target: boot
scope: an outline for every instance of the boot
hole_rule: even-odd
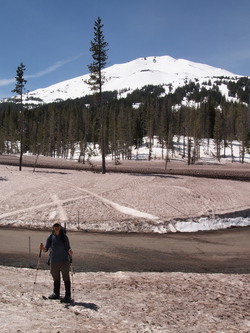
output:
[[[71,301],[71,283],[69,279],[68,281],[64,281],[65,287],[65,296],[62,300],[63,303],[70,303]]]
[[[52,299],[59,299],[60,297],[60,280],[58,281],[54,281],[54,292],[47,298]]]

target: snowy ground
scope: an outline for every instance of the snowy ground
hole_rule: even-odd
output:
[[[85,171],[45,169],[37,169],[34,174],[31,168],[24,168],[20,173],[17,167],[0,165],[0,226],[7,226],[41,228],[50,228],[55,221],[66,222],[69,230],[139,232],[159,232],[192,231],[230,227],[234,225],[239,226],[250,225],[250,218],[238,216],[234,218],[216,218],[219,215],[249,210],[250,187],[248,182],[188,177],[183,176],[141,175],[110,173],[104,175]]]
[[[0,332],[8,333],[27,332],[39,333],[100,332],[134,333],[151,332],[176,332],[180,333],[197,332],[224,332],[228,333],[237,332],[245,333],[250,332],[250,316],[249,312],[250,304],[250,277],[246,275],[200,274],[170,273],[135,273],[131,272],[103,273],[77,273],[73,275],[73,279],[75,303],[73,306],[66,306],[57,301],[42,300],[42,295],[48,295],[51,290],[51,280],[48,271],[0,267],[0,282],[1,302],[0,317],[1,323]],[[36,284],[33,283],[37,272]]]
[[[56,301],[44,301],[41,295],[48,295],[51,291],[52,281],[48,271],[14,268],[0,266],[0,332],[45,332],[59,333],[74,332],[186,332],[250,332],[250,276],[246,275],[120,272],[112,273],[77,273],[73,275],[75,305],[68,308]],[[88,172],[69,170],[39,169],[34,173],[28,167],[19,172],[17,167],[0,165],[0,226],[30,227],[34,228],[49,227],[56,221],[67,222],[68,229],[153,232],[173,232],[177,230],[191,231],[197,229],[228,226],[233,221],[218,219],[215,215],[243,211],[249,209],[250,186],[248,182],[197,178],[179,176],[135,175],[112,173],[104,175]],[[250,225],[249,217],[238,218],[234,219],[236,224]]]

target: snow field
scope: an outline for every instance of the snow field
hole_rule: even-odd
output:
[[[250,188],[247,182],[177,176],[173,177],[152,175],[144,176],[128,174],[111,173],[105,175],[88,172],[69,170],[62,173],[47,169],[38,170],[34,174],[30,168],[25,168],[20,173],[17,167],[0,165],[0,171],[2,178],[0,190],[0,226],[6,226],[36,228],[50,228],[54,221],[66,222],[69,230],[76,230],[126,232],[155,232],[162,233],[180,231],[191,231],[215,229],[236,226],[250,225],[250,217],[222,218],[215,217],[218,215],[242,211],[249,209]]]
[[[73,277],[75,304],[69,306],[62,304],[58,301],[43,300],[41,295],[47,295],[51,292],[52,280],[48,271],[12,268],[0,266],[0,280],[1,304],[0,317],[1,323],[0,332],[8,333],[25,332],[41,333],[96,332],[122,332],[126,333],[157,332],[236,332],[246,333],[250,331],[249,299],[250,289],[249,275],[197,274],[175,273],[137,273],[127,272],[105,273],[75,273]],[[37,278],[32,300],[32,294],[36,272]]]

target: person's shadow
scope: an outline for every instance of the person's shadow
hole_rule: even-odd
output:
[[[66,308],[69,308],[71,306],[80,306],[85,308],[88,309],[95,311],[98,311],[99,310],[99,306],[93,303],[77,302],[73,302],[70,304],[65,305]]]

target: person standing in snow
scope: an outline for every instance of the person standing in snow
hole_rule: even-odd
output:
[[[49,299],[60,299],[60,282],[61,284],[60,274],[61,272],[65,287],[65,296],[62,300],[62,302],[69,303],[71,302],[71,294],[70,269],[70,259],[72,258],[73,252],[70,247],[70,242],[62,227],[58,222],[53,225],[53,230],[51,235],[47,239],[45,247],[42,242],[40,245],[40,249],[46,253],[51,248],[50,259],[50,272],[53,278],[54,284],[54,288],[53,292],[49,297]]]

